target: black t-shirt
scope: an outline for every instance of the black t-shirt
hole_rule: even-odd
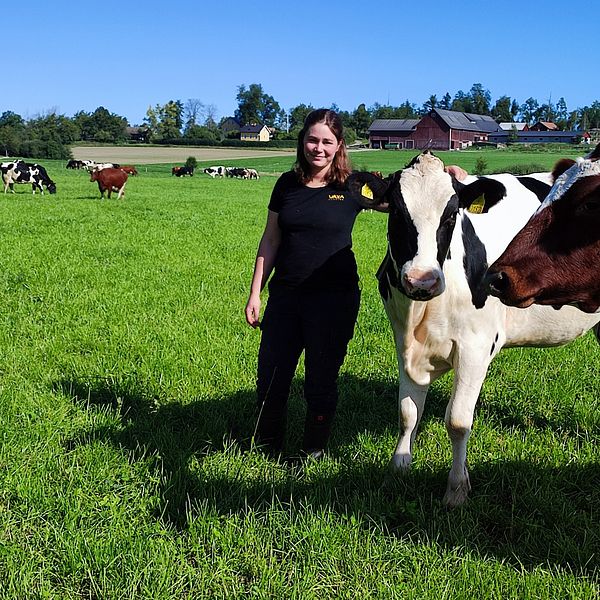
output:
[[[330,290],[356,288],[358,281],[357,265],[352,249],[351,233],[357,214],[362,210],[356,199],[346,188],[339,188],[329,185],[319,188],[310,188],[300,183],[295,172],[286,172],[278,179],[273,190],[268,209],[278,214],[278,222],[282,235],[281,243],[275,259],[274,274],[269,284],[270,291],[280,288],[304,288]]]

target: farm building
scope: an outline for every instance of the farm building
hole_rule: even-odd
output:
[[[150,137],[151,132],[149,128],[145,126],[135,126],[131,127],[127,126],[126,129],[126,134],[129,140],[131,141],[148,142]]]
[[[589,133],[585,131],[530,131],[518,131],[516,137],[509,139],[511,132],[507,131],[501,131],[489,134],[489,142],[498,144],[517,143],[531,144],[548,143],[558,143],[573,144],[580,143],[591,144],[591,137]]]
[[[498,130],[498,123],[490,116],[439,109],[434,109],[419,120],[375,120],[369,129],[369,144],[371,148],[411,148],[422,149],[429,148],[441,150],[459,149],[471,146],[474,142],[487,141],[489,134]]]
[[[414,148],[414,143],[411,136],[420,119],[376,119],[368,129],[370,146],[372,148],[378,148],[382,149],[387,148]]]
[[[538,121],[530,127],[530,131],[558,131],[558,127],[555,123],[551,122]]]
[[[254,124],[250,125],[245,125],[240,128],[240,139],[243,141],[257,141],[266,142],[270,141],[271,135],[269,128],[265,125],[259,124]]]

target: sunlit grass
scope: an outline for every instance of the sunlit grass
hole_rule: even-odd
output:
[[[473,491],[469,505],[449,513],[440,505],[451,456],[442,418],[452,381],[448,376],[433,385],[417,442],[413,472],[402,480],[389,475],[386,467],[397,437],[396,362],[391,332],[378,297],[374,275],[385,248],[385,216],[374,212],[359,215],[353,239],[362,281],[362,302],[357,329],[340,379],[341,400],[328,459],[305,469],[291,468],[250,448],[254,422],[254,383],[259,334],[245,325],[242,314],[274,176],[263,176],[259,181],[213,180],[199,173],[193,178],[174,178],[166,165],[153,165],[129,180],[125,200],[100,201],[98,189],[85,174],[46,161],[59,194],[33,197],[25,185],[0,199],[0,558],[0,598],[324,598],[593,598],[598,592],[600,470],[599,349],[592,335],[556,350],[513,349],[500,354],[484,384],[468,451]],[[299,449],[303,411],[301,369],[292,392],[287,452]],[[290,167],[274,157],[242,162],[265,173],[277,173]],[[384,152],[374,154],[370,169],[393,170]]]

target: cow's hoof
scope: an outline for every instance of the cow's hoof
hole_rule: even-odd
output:
[[[412,459],[411,455],[407,454],[394,454],[390,462],[390,470],[395,473],[403,473],[409,470],[411,465]]]
[[[449,481],[443,500],[443,504],[448,508],[452,509],[463,505],[468,500],[468,496],[471,489],[470,483],[468,477],[455,485],[451,485]]]

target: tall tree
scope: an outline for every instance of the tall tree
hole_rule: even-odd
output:
[[[276,100],[271,96],[264,92],[261,84],[250,84],[248,88],[243,84],[238,87],[238,93],[236,97],[238,103],[238,107],[235,112],[235,117],[241,125],[245,125],[255,123],[261,123],[271,127],[276,127],[281,125],[285,118],[285,114]]]
[[[370,125],[372,120],[371,116],[364,103],[361,103],[353,112],[351,115],[351,123],[350,125],[355,131],[358,136],[361,137],[365,136]]]
[[[73,119],[80,132],[80,138],[87,141],[110,142],[126,140],[126,132],[127,120],[123,117],[112,113],[104,107],[100,106],[92,113],[88,113],[81,111],[75,114]]]
[[[290,109],[289,114],[288,127],[290,131],[295,133],[299,132],[303,125],[304,121],[309,113],[314,109],[312,105],[307,105],[302,103]]]
[[[440,103],[440,108],[447,110],[451,108],[452,103],[452,99],[449,93],[447,92],[446,92],[443,97]]]
[[[537,100],[530,96],[520,107],[520,113],[522,121],[530,124],[534,123],[537,117],[537,112],[539,108],[539,104]]]
[[[162,139],[175,139],[181,137],[181,131],[183,124],[184,105],[180,100],[176,101],[171,100],[163,105],[157,104],[153,107],[150,106],[147,110],[144,121],[150,130],[152,135]]]
[[[471,96],[467,94],[464,91],[460,90],[455,94],[451,107],[451,110],[455,111],[472,113],[474,112],[473,107],[472,100]]]
[[[510,111],[510,113],[512,117],[511,121],[514,121],[519,113],[520,109],[520,105],[516,99],[514,99],[511,104]]]
[[[565,130],[569,129],[567,125],[569,113],[565,99],[562,96],[557,102],[555,106],[555,121],[561,130]]]
[[[491,95],[489,90],[483,88],[482,83],[474,83],[471,88],[469,95],[471,99],[472,107],[472,112],[476,114],[485,115],[489,115],[490,111]]]
[[[184,108],[184,112],[183,116],[184,122],[184,128],[186,132],[193,126],[200,124],[204,116],[204,103],[197,99],[190,98],[185,101]]]
[[[511,97],[504,95],[497,99],[496,102],[491,111],[491,114],[497,122],[512,122],[513,116],[511,113]]]
[[[430,96],[428,100],[423,104],[423,112],[426,113],[430,112],[432,109],[437,108],[441,108],[441,106],[439,106],[438,100],[436,95],[435,94]]]
[[[18,155],[25,128],[25,122],[21,116],[11,111],[4,111],[0,117],[0,146],[5,156],[14,155]]]

